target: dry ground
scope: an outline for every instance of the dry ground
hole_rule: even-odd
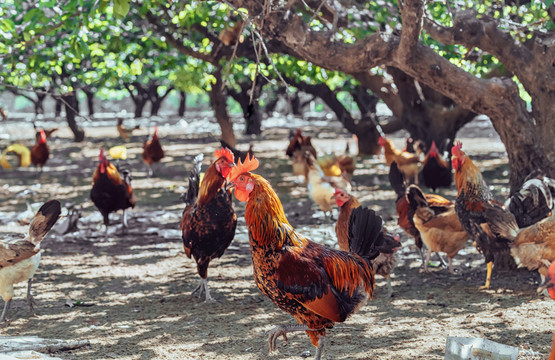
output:
[[[43,241],[43,256],[34,284],[39,316],[29,317],[24,284],[18,284],[9,322],[0,327],[0,335],[33,335],[74,340],[89,339],[92,346],[69,352],[56,353],[58,357],[70,359],[299,359],[315,353],[305,333],[292,334],[286,346],[280,338],[278,352],[268,355],[265,333],[276,324],[293,323],[292,317],[281,311],[259,292],[253,281],[251,260],[243,215],[244,204],[235,203],[240,220],[235,241],[222,258],[212,263],[209,270],[210,283],[218,303],[206,304],[190,293],[198,281],[194,261],[185,257],[177,228],[183,205],[179,200],[193,156],[205,151],[207,165],[217,144],[214,138],[168,128],[161,129],[161,137],[167,156],[152,179],[147,179],[140,157],[145,130],[128,143],[137,205],[132,213],[129,235],[120,235],[119,214],[113,216],[114,223],[108,241],[104,241],[101,220],[88,197],[99,146],[109,147],[121,143],[114,128],[87,128],[88,138],[84,144],[71,143],[68,129],[61,129],[50,142],[52,157],[40,178],[33,169],[0,172],[0,233],[26,231],[13,220],[16,215],[26,210],[26,203],[41,203],[50,198],[82,205],[84,217],[77,232],[63,236],[52,235]],[[455,260],[456,275],[452,276],[444,269],[438,268],[427,274],[422,272],[413,241],[402,233],[403,247],[399,253],[399,264],[393,275],[394,298],[385,298],[384,281],[379,279],[376,297],[345,323],[339,324],[329,332],[325,359],[443,359],[446,336],[482,337],[520,348],[521,359],[544,359],[550,348],[555,303],[536,294],[538,275],[524,271],[502,274],[495,272],[491,291],[478,290],[485,277],[483,258],[469,245]],[[333,227],[313,205],[309,214],[305,210],[307,189],[292,174],[284,153],[288,129],[268,129],[263,139],[251,139],[262,165],[260,171],[276,188],[292,224],[313,239],[331,245],[335,243]],[[358,160],[354,192],[364,204],[379,210],[391,231],[402,232],[396,225],[393,192],[389,186],[382,158]],[[500,200],[507,195],[507,166],[502,144],[494,137],[463,139],[467,151],[480,165]],[[320,131],[314,144],[320,151],[330,148],[341,154],[349,137],[334,126]],[[485,135],[483,129],[463,131],[463,136]],[[456,194],[450,189],[442,194],[452,198]],[[77,301],[91,306],[66,306]],[[0,140],[0,148],[6,148],[8,140]],[[239,146],[245,148],[249,140],[245,138]],[[33,144],[29,133],[27,144]]]

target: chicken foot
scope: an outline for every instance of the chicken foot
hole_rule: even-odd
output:
[[[493,261],[492,263],[491,261],[487,263],[487,269],[486,280],[485,285],[480,287],[479,289],[489,289],[490,287],[492,271]]]
[[[127,233],[128,229],[127,217],[127,213],[126,209],[123,210],[122,223],[122,235]]]
[[[318,346],[314,360],[320,360],[321,358],[321,357],[325,343],[325,337],[323,336],[319,337]]]
[[[204,303],[212,303],[217,301],[215,299],[211,297],[208,285],[207,284],[207,279],[201,279],[198,284],[192,292],[192,294],[194,294],[198,292],[198,298],[202,297],[203,291],[205,294],[205,299]]]
[[[276,345],[277,339],[281,336],[283,336],[285,342],[287,339],[286,333],[296,331],[317,331],[321,329],[312,329],[307,326],[308,325],[296,324],[293,325],[278,325],[273,329],[269,331],[268,335],[268,339],[269,353],[271,353],[276,350]],[[320,345],[320,340],[317,355],[318,356],[319,351],[321,354]],[[323,347],[323,341],[321,346]],[[319,359],[319,357],[316,358]]]
[[[31,291],[32,279],[32,278],[28,280],[27,299],[28,304],[29,304],[31,314],[34,316],[36,315],[35,311],[34,310],[34,306],[36,305],[36,301],[35,301]]]
[[[7,310],[9,309],[12,299],[11,299],[7,301],[6,300],[5,305],[2,314],[0,317],[0,323],[6,321]]]

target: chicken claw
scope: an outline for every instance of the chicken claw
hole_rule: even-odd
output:
[[[319,329],[310,329],[307,325],[296,324],[294,325],[281,325],[277,326],[268,333],[268,337],[269,353],[271,353],[276,350],[277,346],[276,345],[277,339],[281,336],[283,336],[285,342],[287,338],[286,334],[289,332],[298,331],[313,331]]]

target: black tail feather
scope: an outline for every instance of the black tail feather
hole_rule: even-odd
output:
[[[389,175],[389,180],[392,187],[396,193],[398,197],[405,196],[406,184],[404,176],[400,171],[395,161],[393,161],[390,166]]]
[[[200,173],[203,159],[205,154],[201,153],[194,158],[193,163],[193,169],[192,169],[188,179],[189,180],[189,184],[187,192],[182,198],[182,199],[186,204],[191,206],[195,204],[198,196],[200,184]]]
[[[400,244],[394,237],[382,231],[383,221],[381,217],[373,210],[362,207],[354,208],[350,216],[349,231],[349,243],[350,251],[360,256],[369,262],[381,253],[393,253]]]
[[[50,200],[41,206],[30,225],[29,232],[29,241],[36,245],[40,242],[57,221],[61,213],[61,203],[57,200]]]
[[[513,242],[518,234],[519,228],[516,220],[513,214],[499,207],[490,206],[485,209],[485,217],[488,224],[492,232],[497,236],[501,238],[506,239]]]

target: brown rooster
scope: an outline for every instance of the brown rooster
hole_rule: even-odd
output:
[[[202,182],[199,187],[200,171],[203,158],[202,153],[194,159],[194,166],[189,179],[189,187],[185,198],[186,206],[184,210],[180,226],[186,255],[190,258],[194,257],[197,264],[197,271],[201,279],[193,293],[199,291],[199,296],[205,291],[205,303],[214,301],[210,294],[207,282],[207,270],[211,260],[221,257],[234,238],[237,221],[237,217],[232,208],[231,193],[223,187],[234,163],[234,154],[228,149],[221,148],[215,152],[216,159],[206,171]]]
[[[146,140],[143,146],[143,151],[142,158],[145,163],[149,166],[149,170],[148,175],[149,177],[153,175],[152,165],[155,163],[160,161],[164,156],[164,150],[163,150],[158,137],[158,130],[157,126],[155,126],[153,135],[151,140]]]
[[[14,295],[13,285],[23,281],[28,281],[27,294],[27,299],[31,311],[34,315],[34,300],[31,291],[32,279],[39,265],[41,255],[40,248],[40,243],[43,238],[57,221],[61,212],[61,206],[59,201],[55,200],[50,200],[41,206],[37,213],[30,224],[29,233],[26,239],[6,240],[0,240],[0,294],[5,302],[4,308],[0,318],[0,322],[5,321],[8,310]]]
[[[349,232],[349,247],[354,252],[347,252],[331,249],[311,241],[294,230],[287,220],[281,203],[268,181],[259,175],[248,172],[258,167],[258,160],[247,158],[244,164],[240,162],[231,172],[230,179],[231,185],[235,187],[235,194],[238,200],[247,202],[245,216],[251,248],[255,281],[259,289],[281,309],[293,315],[300,324],[278,326],[270,332],[268,339],[270,352],[275,351],[277,338],[293,331],[306,331],[317,350],[315,359],[320,359],[324,345],[326,329],[331,329],[336,322],[343,322],[366,301],[366,292],[371,298],[375,284],[374,275],[369,262],[379,255],[381,225],[381,219],[372,211],[367,211],[352,219]]]
[[[458,193],[455,205],[455,210],[463,227],[475,241],[476,247],[484,256],[487,264],[486,284],[480,288],[489,289],[491,282],[491,277],[494,260],[503,258],[509,267],[514,267],[514,262],[510,256],[509,244],[509,240],[500,236],[495,235],[490,228],[485,213],[487,209],[490,213],[497,212],[503,213],[507,212],[493,197],[480,171],[468,156],[462,150],[462,142],[457,142],[452,149],[452,165],[455,170],[455,181]]]
[[[93,175],[93,186],[90,193],[91,199],[102,215],[105,227],[105,237],[107,240],[109,221],[109,214],[119,210],[123,210],[122,223],[123,227],[121,231],[126,232],[128,227],[126,209],[135,207],[135,200],[131,183],[131,177],[129,171],[123,171],[123,180],[114,164],[113,166],[104,155],[103,149],[101,147],[99,157],[99,163]]]
[[[31,163],[36,166],[40,166],[40,173],[42,173],[43,167],[47,161],[49,157],[49,150],[46,139],[47,139],[45,131],[42,128],[40,131],[40,136],[37,140],[37,142],[31,149]]]
[[[358,214],[361,210],[361,206],[356,197],[340,189],[335,189],[334,197],[336,204],[340,207],[340,211],[337,223],[335,229],[338,240],[339,248],[344,251],[352,251],[349,246],[349,228],[352,218]],[[387,297],[391,297],[393,293],[390,274],[397,264],[397,259],[395,255],[396,250],[401,246],[398,236],[394,236],[389,234],[384,227],[380,235],[384,237],[388,237],[390,243],[395,244],[391,249],[382,251],[378,257],[371,261],[375,273],[382,276],[386,279],[388,288]]]

